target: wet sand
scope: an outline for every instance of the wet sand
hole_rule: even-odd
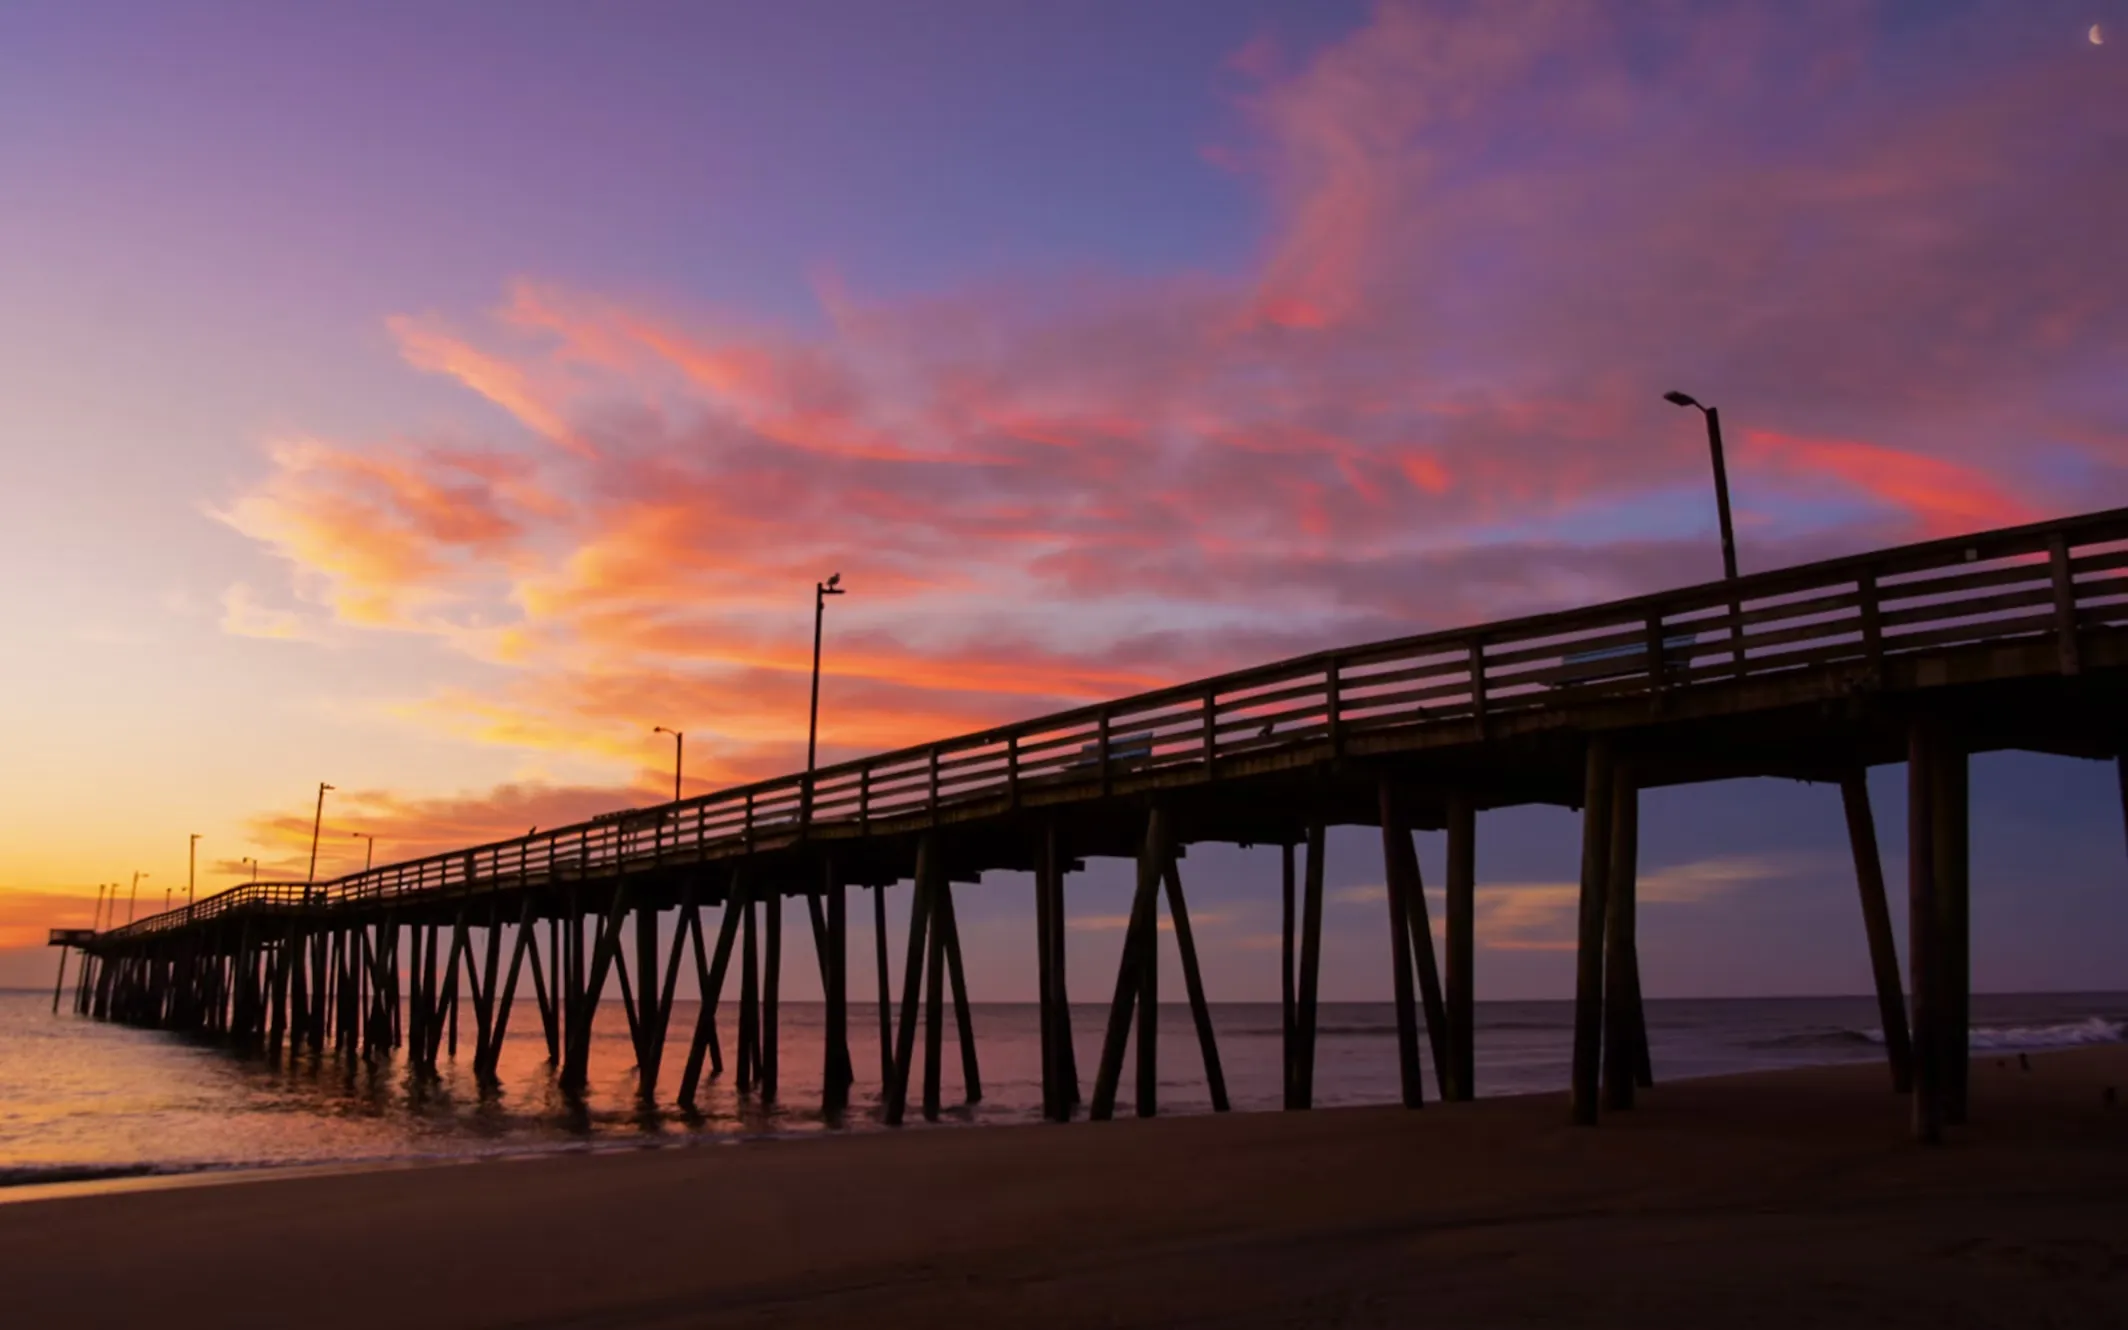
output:
[[[1596,1130],[1567,1127],[1561,1096],[1460,1105],[901,1133],[311,1176],[37,1199],[0,1206],[0,1316],[9,1326],[670,1327],[704,1325],[1189,1326],[2128,1326],[2128,1103],[2106,1104],[2104,1086],[2128,1100],[2128,1047],[1974,1062],[1972,1123],[1939,1150],[1914,1146],[1880,1065],[1822,1068],[1661,1086]]]

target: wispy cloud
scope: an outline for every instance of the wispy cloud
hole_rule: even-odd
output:
[[[265,637],[365,630],[421,635],[494,667],[489,682],[401,703],[402,719],[475,742],[582,755],[631,769],[652,719],[701,734],[707,780],[790,769],[804,732],[810,582],[843,569],[854,594],[831,614],[822,720],[829,756],[910,742],[1314,646],[1601,598],[1673,582],[1705,552],[1697,428],[1655,399],[1675,379],[1731,406],[1751,560],[1759,565],[2042,514],[2118,494],[2128,446],[2116,360],[2128,341],[2127,178],[2112,146],[2128,128],[2128,85],[2078,55],[1967,43],[1909,49],[1850,4],[1806,2],[1775,26],[1753,5],[1662,12],[1499,0],[1456,7],[1390,3],[1322,50],[1244,56],[1240,166],[1262,190],[1268,222],[1261,253],[1235,271],[1064,281],[1036,275],[887,299],[823,287],[820,332],[521,280],[486,317],[419,315],[390,321],[404,360],[495,405],[494,439],[464,446],[290,438],[216,515],[285,562],[301,613],[233,588],[224,628]],[[2083,460],[2085,483],[2054,490],[2021,449],[2035,435]],[[1558,911],[1537,883],[1504,916],[1518,928]]]

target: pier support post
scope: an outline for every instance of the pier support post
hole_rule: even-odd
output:
[[[1165,812],[1156,808],[1149,814],[1146,835],[1137,862],[1137,885],[1125,935],[1090,1107],[1090,1118],[1098,1121],[1112,1119],[1134,1010],[1157,996],[1145,993],[1146,953],[1155,951],[1158,893],[1169,842]],[[1140,1016],[1139,1115],[1148,1117],[1156,1107],[1156,1098],[1149,1096],[1146,1082],[1149,1057],[1146,1050],[1148,1025]],[[1157,1058],[1156,1041],[1150,1058]]]
[[[1941,950],[1938,967],[1942,1039],[1941,1081],[1944,1124],[1954,1126],[1966,1123],[1969,1056],[1970,924],[1969,891],[1969,762],[1961,735],[1945,730],[1940,735],[1932,813]]]
[[[848,1041],[846,903],[846,890],[831,856],[823,862],[824,926],[820,931],[822,980],[826,1009],[826,1033],[823,1070],[823,1106],[828,1113],[838,1112],[847,1105],[854,1074]]]
[[[1575,1020],[1571,1076],[1571,1118],[1576,1125],[1592,1125],[1598,1120],[1600,1057],[1603,1029],[1603,948],[1606,916],[1615,766],[1610,738],[1599,734],[1588,741],[1583,796],[1583,845],[1578,923]]]
[[[916,1017],[926,951],[925,947],[934,879],[943,874],[933,836],[927,833],[918,840],[903,990],[886,1089],[885,1120],[888,1125],[899,1125],[904,1118],[909,1077],[914,1055]]]
[[[593,1021],[606,978],[620,947],[620,935],[627,912],[628,889],[624,878],[615,888],[607,913],[595,923],[588,977],[576,1005],[578,1009],[562,1071],[561,1083],[564,1090],[580,1093],[588,1083],[588,1062]]]
[[[638,993],[635,1049],[638,1075],[638,1098],[646,1105],[655,1102],[663,1035],[658,1016],[660,1004],[660,973],[658,936],[659,910],[656,903],[647,897],[635,909],[635,938],[637,987]]]
[[[1326,828],[1322,822],[1313,822],[1308,829],[1302,900],[1300,950],[1296,985],[1294,1087],[1289,1108],[1311,1109],[1314,1075],[1324,887]]]
[[[945,894],[949,890],[942,870],[931,887],[928,914],[927,961],[923,1103],[923,1115],[927,1121],[936,1121],[941,1111],[941,1063],[942,1059],[945,950],[944,940],[947,932]]]
[[[1425,1098],[1417,1041],[1417,1012],[1414,992],[1409,901],[1413,890],[1406,861],[1412,857],[1409,831],[1397,793],[1386,777],[1378,782],[1378,811],[1382,840],[1392,962],[1393,1000],[1402,1104],[1407,1108],[1420,1108]]]
[[[520,917],[512,943],[511,956],[498,999],[493,1004],[492,1025],[487,1042],[484,1065],[476,1068],[477,1073],[491,1083],[495,1080],[496,1068],[514,1007],[514,1001],[528,947],[533,948],[536,962],[536,923],[532,896],[528,892],[522,901]]]
[[[1282,1038],[1282,1101],[1285,1108],[1294,1108],[1297,1063],[1295,954],[1296,936],[1296,881],[1293,843],[1289,840],[1281,842],[1282,892],[1281,974]]]
[[[698,914],[693,924],[698,980],[701,992],[697,1023],[684,1069],[678,1101],[683,1110],[694,1113],[697,1103],[696,1094],[702,1072],[705,1052],[715,1054],[712,1067],[721,1072],[722,1060],[717,1048],[716,1014],[737,935],[742,907],[739,881],[736,873],[727,888],[714,955],[705,971],[702,961],[702,936]]]
[[[890,964],[885,893],[886,883],[878,883],[873,888],[875,938],[875,970],[882,1086],[888,1085],[894,1075],[893,1011],[890,988]]]
[[[971,1104],[980,1102],[983,1096],[972,1018],[972,1010],[968,998],[963,958],[957,926],[955,904],[950,881],[942,881],[937,902],[942,941],[956,1020],[956,1035],[961,1057],[965,1100]]]
[[[1474,1098],[1474,912],[1476,806],[1468,793],[1450,793],[1447,803],[1447,852],[1445,920],[1445,1001],[1450,1047],[1450,1078],[1444,1095],[1460,1102]]]
[[[1215,1034],[1204,989],[1192,928],[1176,860],[1170,855],[1164,871],[1170,915],[1177,941],[1186,989],[1202,1057],[1210,1099],[1215,1112],[1228,1112],[1230,1106]]]
[[[1604,1042],[1602,1052],[1602,1097],[1605,1110],[1628,1110],[1634,1106],[1640,1048],[1644,1037],[1639,1008],[1637,950],[1637,867],[1638,789],[1636,775],[1628,764],[1614,766],[1612,827],[1606,893]]]
[[[760,1099],[764,1104],[773,1103],[778,1095],[780,1075],[780,983],[785,896],[779,886],[773,886],[761,898],[764,915],[764,951],[759,1025]]]
[[[1909,955],[1913,1045],[1912,1132],[1925,1145],[1940,1142],[1943,1124],[1942,1066],[1943,1062],[1942,1019],[1939,972],[1942,964],[1936,869],[1933,804],[1938,790],[1935,774],[1940,746],[1939,730],[1929,717],[1919,715],[1910,722],[1908,761],[1908,855]]]
[[[1872,808],[1864,769],[1857,768],[1842,778],[1841,791],[1854,864],[1886,1054],[1895,1093],[1909,1093],[1912,1087],[1913,1065],[1904,998]]]
[[[57,975],[53,992],[52,1007],[53,1014],[58,1014],[65,979],[69,947],[62,944],[59,954]]]
[[[736,1086],[742,1094],[751,1091],[757,1083],[760,1069],[759,1040],[759,958],[754,888],[749,880],[740,908],[740,948],[741,956],[738,1025],[736,1036]]]
[[[1038,852],[1035,879],[1035,900],[1039,1030],[1042,1073],[1043,1117],[1049,1121],[1068,1121],[1062,1086],[1061,1057],[1058,1046],[1059,1030],[1055,1009],[1054,946],[1050,882],[1056,869],[1054,824],[1045,827]]]

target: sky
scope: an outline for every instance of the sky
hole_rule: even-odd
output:
[[[1744,570],[2128,503],[2128,0],[1934,0],[1009,3],[283,5],[16,0],[0,11],[0,664],[0,984],[46,982],[45,926],[89,924],[103,882],[150,910],[185,892],[197,833],[196,890],[306,873],[316,786],[327,781],[319,873],[430,852],[664,798],[673,754],[656,725],[685,729],[689,793],[802,767],[813,581],[839,570],[851,594],[831,605],[820,706],[826,762],[1309,650],[1599,601],[1719,575],[1703,434],[1660,394],[1679,387],[1723,409]],[[1643,830],[1644,984],[1652,996],[1866,992],[1869,975],[1836,790],[1744,781],[1647,795]],[[2128,849],[2111,765],[1993,754],[1974,761],[1974,984],[1983,989],[2128,988]],[[1563,809],[1511,809],[1480,819],[1480,998],[1566,997],[1577,824]],[[1199,846],[1185,865],[1213,998],[1276,995],[1276,853]],[[1325,996],[1387,995],[1379,838],[1333,834]],[[1031,887],[994,874],[960,906],[978,997],[1033,996]],[[1112,975],[1129,870],[1100,860],[1072,882],[1073,983],[1094,995]],[[1901,772],[1873,775],[1889,877],[1901,881]]]

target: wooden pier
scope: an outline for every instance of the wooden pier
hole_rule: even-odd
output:
[[[1185,900],[1185,847],[1204,841],[1282,847],[1285,1104],[1312,1103],[1326,827],[1364,824],[1381,832],[1403,1102],[1420,1106],[1427,1067],[1450,1098],[1473,1095],[1473,897],[1479,812],[1535,802],[1577,808],[1584,818],[1570,1111],[1579,1123],[1628,1108],[1651,1079],[1634,936],[1639,792],[1689,782],[1772,776],[1837,784],[1843,797],[1893,1088],[1911,1095],[1915,1134],[1930,1141],[1965,1115],[1968,972],[1968,757],[2008,748],[2120,761],[2128,728],[2128,509],[1884,550],[1576,610],[1322,652],[836,766],[310,884],[256,883],[107,932],[54,931],[53,944],[77,950],[74,1009],[99,1018],[364,1058],[399,1050],[420,1071],[457,1054],[462,998],[469,998],[473,1069],[486,1079],[526,987],[563,1087],[583,1087],[601,997],[618,988],[646,1103],[658,1100],[677,977],[691,968],[704,999],[673,1098],[691,1109],[703,1077],[726,1071],[720,1024],[738,953],[731,1071],[742,1091],[776,1098],[783,900],[803,898],[828,1011],[823,1087],[830,1110],[845,1106],[856,1074],[847,1049],[847,891],[873,887],[880,940],[883,1114],[904,1119],[922,1030],[921,1112],[940,1113],[946,998],[955,1009],[963,1095],[981,1097],[954,895],[990,869],[1033,873],[1046,1115],[1112,1116],[1135,1042],[1135,1112],[1156,1112],[1159,915],[1165,902],[1214,1107],[1227,1102]],[[1137,882],[1097,1067],[1084,1086],[1066,1021],[1064,900],[1070,872],[1094,855],[1135,859]],[[1864,771],[1898,761],[1909,769],[1908,938],[1904,993]],[[1447,831],[1446,954],[1437,962],[1412,832]],[[885,886],[914,881],[898,995],[886,992]],[[665,913],[678,916],[669,954],[659,955]]]

